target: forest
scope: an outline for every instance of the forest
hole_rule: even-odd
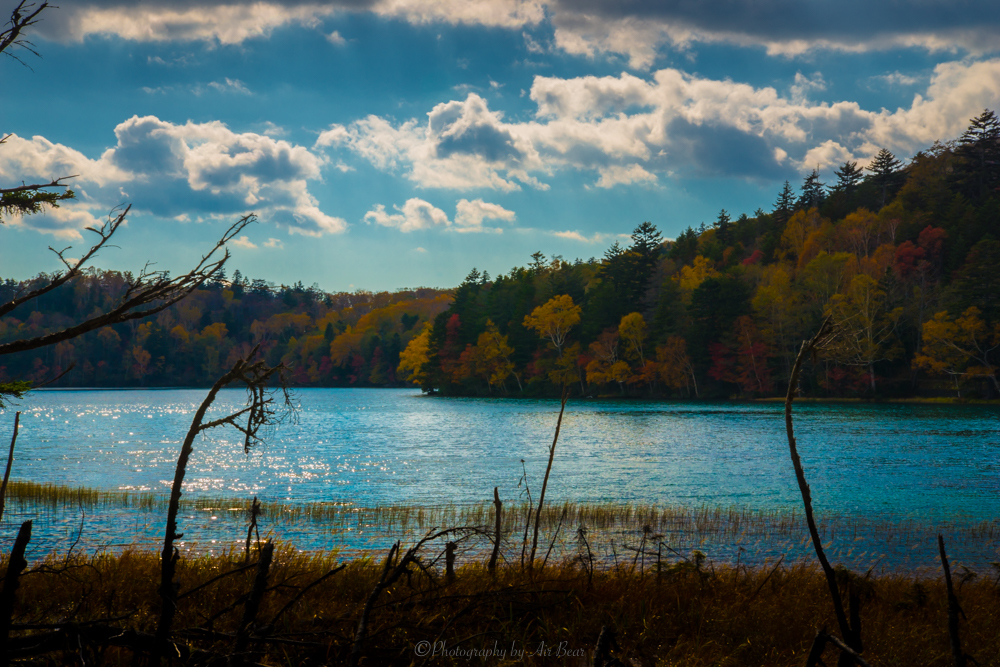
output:
[[[536,253],[531,263],[492,280],[474,269],[454,293],[454,301],[405,349],[400,369],[427,390],[450,394],[553,395],[564,386],[581,395],[746,398],[782,396],[799,346],[829,318],[837,335],[804,370],[799,387],[804,396],[879,398],[937,396],[995,399],[1000,392],[997,373],[1000,339],[1000,122],[992,110],[975,117],[960,138],[917,153],[905,165],[885,148],[865,168],[850,160],[835,171],[836,183],[823,184],[817,170],[806,176],[797,193],[787,181],[769,210],[733,216],[723,208],[711,224],[690,227],[668,242],[651,222],[638,224],[625,247],[616,242],[598,259],[569,261]]]
[[[838,335],[804,370],[799,388],[805,396],[879,398],[926,397],[997,398],[1000,341],[1000,120],[987,109],[955,140],[935,144],[904,163],[884,148],[866,167],[849,160],[835,172],[836,183],[824,184],[813,170],[797,190],[786,181],[771,209],[735,216],[723,209],[712,223],[689,227],[668,241],[651,221],[638,224],[625,245],[616,242],[599,258],[569,260],[536,252],[528,265],[494,278],[473,268],[458,288],[328,294],[315,286],[278,286],[239,274],[215,276],[186,298],[146,321],[132,320],[32,352],[5,355],[0,370],[0,384],[15,379],[43,383],[73,368],[53,384],[60,386],[119,387],[206,386],[256,344],[271,364],[284,363],[294,385],[336,387],[416,386],[448,395],[546,396],[567,389],[578,395],[692,398],[761,398],[783,394],[798,347],[829,317]],[[33,312],[0,320],[0,344],[60,330],[76,319],[114,306],[135,279],[131,274],[90,269],[38,299]],[[53,278],[43,273],[30,281],[0,280],[0,302],[6,302]]]

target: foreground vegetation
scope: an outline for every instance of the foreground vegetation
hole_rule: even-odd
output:
[[[602,628],[615,632],[617,647],[605,656],[636,665],[802,665],[819,628],[835,626],[822,575],[811,567],[712,568],[697,560],[640,567],[630,561],[589,574],[585,563],[568,561],[532,571],[503,564],[491,575],[482,562],[459,564],[450,580],[441,554],[430,554],[384,590],[371,607],[361,664],[591,664]],[[182,561],[177,574],[181,594],[175,621],[178,652],[205,660],[231,653],[241,632],[250,632],[244,655],[235,657],[266,665],[345,664],[349,661],[361,615],[384,570],[384,557],[352,561],[341,570],[334,554],[308,555],[279,546],[267,575],[267,589],[249,629],[243,628],[245,599],[258,573],[256,551],[248,564],[241,553]],[[45,637],[49,659],[64,664],[132,665],[133,652],[125,643],[151,637],[155,627],[159,555],[129,551],[120,555],[51,557],[22,576],[11,642],[12,656],[31,654]],[[944,583],[901,576],[859,576],[841,572],[860,589],[865,660],[874,665],[951,665]],[[1000,665],[1000,591],[994,581],[980,579],[959,583],[964,644],[980,665]],[[505,649],[507,660],[418,655],[422,641],[441,643],[451,651]],[[114,628],[128,631],[117,644],[106,640]],[[830,649],[825,662],[835,664],[836,654]],[[555,654],[559,647],[577,657]],[[525,653],[511,657],[511,646]]]

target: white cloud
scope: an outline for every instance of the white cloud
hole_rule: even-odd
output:
[[[239,248],[248,249],[256,249],[258,246],[249,240],[248,236],[244,235],[230,241],[232,245]]]
[[[437,227],[447,227],[452,225],[445,212],[425,201],[417,198],[411,198],[405,202],[402,207],[396,206],[392,207],[400,213],[393,214],[387,213],[383,204],[377,204],[375,208],[365,214],[364,219],[369,225],[373,222],[379,225],[395,228],[404,233]]]
[[[425,248],[421,247],[416,247],[415,249],[414,247],[414,252],[424,254],[428,252]]]
[[[491,228],[482,226],[484,220],[501,220],[512,223],[516,218],[515,212],[505,209],[501,205],[485,202],[481,199],[470,201],[462,198],[456,203],[455,228],[457,232],[477,232],[490,231],[502,234],[502,228]]]
[[[919,78],[903,74],[897,71],[882,75],[872,77],[873,81],[881,82],[882,85],[895,86],[911,86],[920,82]]]
[[[851,101],[830,102],[807,99],[823,92],[826,85],[821,75],[797,75],[784,96],[772,87],[757,88],[740,82],[702,78],[669,67],[642,78],[624,72],[620,76],[564,78],[536,76],[529,95],[537,106],[534,120],[509,122],[477,94],[433,106],[424,121],[413,119],[397,125],[374,115],[345,126],[335,125],[321,135],[316,147],[347,150],[388,171],[398,170],[422,187],[463,190],[487,188],[507,192],[528,185],[542,189],[548,186],[539,179],[563,170],[592,170],[598,187],[656,183],[661,175],[732,176],[756,179],[785,179],[790,166],[805,171],[830,168],[849,159],[867,160],[883,147],[903,155],[958,135],[980,110],[1000,106],[1000,59],[975,62],[959,61],[937,65],[928,86],[906,109],[870,111]]]
[[[576,231],[571,231],[560,231],[552,232],[552,235],[559,238],[576,241],[589,244],[593,244],[602,243],[613,235],[601,233],[595,233],[588,237]]]
[[[340,35],[339,31],[334,31],[326,37],[327,41],[332,44],[339,47],[346,45],[346,39]]]
[[[73,149],[37,136],[29,140],[13,135],[0,151],[0,178],[5,180],[46,179],[73,174],[79,175],[72,183],[80,196],[79,202],[67,202],[51,218],[66,227],[77,229],[92,223],[84,217],[70,215],[73,211],[110,208],[121,203],[123,197],[133,201],[138,209],[168,220],[181,215],[230,216],[256,211],[262,220],[286,227],[291,232],[315,236],[345,231],[347,222],[323,213],[308,189],[308,181],[320,179],[325,160],[306,148],[259,134],[233,132],[220,122],[173,124],[151,116],[134,116],[115,127],[117,143],[94,161]]]
[[[595,185],[602,188],[611,188],[620,184],[645,183],[655,183],[657,179],[656,175],[646,171],[641,165],[633,164],[627,167],[615,165],[599,169],[600,177]]]
[[[243,82],[238,79],[231,79],[226,77],[223,82],[214,81],[209,83],[208,86],[220,92],[226,93],[231,92],[248,95],[252,94]]]
[[[265,242],[263,243],[263,247],[273,249],[284,249],[283,243],[281,240],[274,238],[270,238]]]

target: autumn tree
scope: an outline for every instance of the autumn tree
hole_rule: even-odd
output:
[[[965,310],[961,316],[951,319],[946,311],[940,312],[923,325],[923,345],[920,353],[914,357],[914,366],[934,373],[952,376],[958,391],[958,377],[963,376],[986,379],[991,382],[994,390],[999,394],[998,367],[1000,363],[1000,323],[990,327],[981,317],[981,311],[973,306]]]
[[[558,295],[533,310],[531,314],[525,316],[523,324],[526,328],[535,330],[541,338],[549,340],[557,352],[559,357],[563,357],[563,349],[568,334],[572,327],[580,322],[581,307],[575,304],[569,295]]]
[[[477,374],[484,378],[490,387],[498,386],[505,387],[505,382],[507,378],[513,375],[517,382],[519,390],[523,391],[520,379],[511,360],[514,350],[508,343],[508,336],[500,334],[499,330],[492,320],[486,320],[486,331],[480,334],[476,345],[475,368]]]
[[[698,385],[694,367],[687,353],[685,339],[679,336],[671,336],[660,346],[656,350],[656,357],[660,377],[667,386],[674,389],[684,388],[690,396],[690,389],[693,384],[695,397],[699,397]]]
[[[592,358],[586,368],[587,383],[599,385],[614,382],[618,383],[622,394],[625,393],[624,384],[631,374],[631,368],[627,362],[619,358],[619,344],[620,336],[618,330],[610,329],[601,333],[589,348]]]
[[[843,294],[835,294],[827,306],[827,313],[832,319],[838,334],[830,349],[832,356],[841,363],[863,367],[867,372],[872,393],[877,390],[876,384],[875,363],[896,358],[901,352],[896,335],[896,328],[903,311],[902,307],[892,308],[887,294],[873,278],[862,273],[854,276]]]

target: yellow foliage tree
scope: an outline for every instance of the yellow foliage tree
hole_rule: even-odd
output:
[[[420,333],[412,339],[400,355],[400,362],[397,371],[399,377],[408,379],[415,384],[422,385],[426,379],[425,365],[429,362],[430,337],[432,326],[429,321]]]
[[[872,278],[864,274],[854,276],[843,294],[836,294],[829,302],[827,312],[832,318],[838,333],[830,350],[834,357],[843,363],[867,368],[872,391],[876,390],[874,363],[895,358],[902,352],[895,334],[897,324],[903,312],[903,307],[890,309],[887,295]]]
[[[556,349],[560,357],[562,357],[564,345],[568,334],[572,327],[579,323],[581,318],[581,307],[575,304],[570,295],[557,295],[544,304],[536,308],[524,318],[523,324],[526,328],[535,330],[541,338],[548,339]]]
[[[657,347],[656,352],[659,373],[661,378],[667,386],[676,389],[684,388],[690,394],[690,389],[693,382],[695,396],[699,397],[697,382],[694,367],[686,351],[686,342],[684,338],[677,336],[670,336],[663,345]]]
[[[678,277],[679,284],[685,303],[689,303],[691,293],[705,280],[719,275],[713,266],[711,260],[699,255],[694,258],[692,266],[683,266]]]
[[[975,307],[970,307],[959,317],[951,320],[946,311],[937,313],[934,318],[923,324],[923,342],[920,354],[916,355],[913,362],[914,367],[925,369],[935,374],[948,375],[954,377],[956,389],[961,397],[958,379],[961,375],[989,379],[999,393],[1000,385],[997,378],[998,366],[994,357],[1000,345],[1000,322],[991,329],[981,318],[981,311]]]
[[[510,356],[515,351],[508,343],[508,336],[500,334],[499,329],[489,318],[486,323],[486,331],[480,334],[477,341],[477,353],[475,357],[475,370],[478,375],[486,379],[491,388],[498,385],[504,387],[506,379],[513,375],[517,382],[519,389],[523,391],[520,380]]]

